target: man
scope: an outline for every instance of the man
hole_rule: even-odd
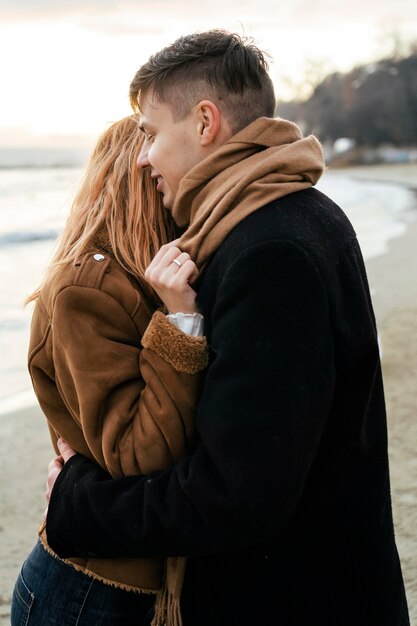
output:
[[[255,46],[221,30],[182,38],[154,56],[136,74],[130,92],[148,140],[137,164],[150,168],[166,207],[185,231],[178,245],[163,249],[147,273],[157,290],[162,265],[181,265],[179,257],[187,251],[202,272],[195,286],[212,354],[195,420],[200,439],[195,451],[168,471],[114,480],[80,454],[72,457],[59,475],[52,492],[47,520],[48,541],[60,556],[91,554],[102,556],[189,556],[181,601],[184,626],[237,626],[262,624],[276,626],[405,626],[409,623],[401,571],[394,539],[389,486],[386,421],[376,330],[364,266],[355,234],[341,210],[313,187],[323,168],[321,149],[315,137],[302,138],[295,124],[273,118],[275,99],[264,56]],[[55,464],[49,477],[51,487],[59,468]]]

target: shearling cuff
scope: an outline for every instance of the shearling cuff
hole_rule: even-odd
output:
[[[208,349],[206,337],[194,337],[183,332],[173,325],[162,312],[156,310],[143,336],[142,341],[143,347],[150,349],[167,362],[177,371],[192,374],[202,371],[208,364]]]

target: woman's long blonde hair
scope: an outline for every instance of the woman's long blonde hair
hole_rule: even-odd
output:
[[[78,261],[81,256],[105,243],[109,251],[124,269],[136,278],[148,297],[157,302],[156,295],[143,278],[145,270],[161,246],[175,237],[175,229],[171,216],[164,207],[148,170],[139,169],[136,163],[144,139],[136,117],[132,115],[112,124],[99,138],[89,160],[83,179],[76,195],[65,227],[58,241],[56,250],[40,287],[25,302],[29,302],[38,299],[43,285],[54,280],[63,267]]]

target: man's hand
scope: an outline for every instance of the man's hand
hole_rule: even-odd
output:
[[[196,293],[191,287],[198,276],[198,270],[195,264],[191,259],[189,254],[181,251],[177,246],[179,238],[161,247],[153,260],[146,270],[145,274],[145,278],[158,294],[171,314],[179,312],[186,313],[194,313],[198,311],[195,301]]]
[[[46,517],[52,490],[56,480],[65,463],[76,453],[69,445],[66,441],[61,438],[57,441],[57,445],[61,454],[53,459],[48,466],[48,470],[47,487],[45,495],[47,503],[47,506],[44,515]]]

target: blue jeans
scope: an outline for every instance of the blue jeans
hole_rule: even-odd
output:
[[[110,586],[90,577],[51,555],[38,543],[26,560],[22,567],[14,588],[11,615],[11,626],[149,626],[152,620],[155,595],[134,593]]]

